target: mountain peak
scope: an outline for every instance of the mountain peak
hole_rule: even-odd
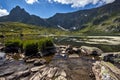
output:
[[[19,13],[24,13],[29,14],[23,9],[19,7],[21,6],[17,6],[10,11],[10,15],[21,14]]]
[[[16,6],[15,9],[21,9],[20,6]]]
[[[28,13],[23,9],[18,6],[17,6],[11,10],[9,16],[9,20],[22,22],[23,21],[28,20],[30,18],[30,14]]]

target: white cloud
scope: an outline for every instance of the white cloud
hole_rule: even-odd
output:
[[[94,4],[92,5],[98,4],[98,5],[102,3],[103,5],[103,3],[106,4],[114,2],[116,0],[48,0],[48,2],[54,2],[64,4],[71,4],[71,7],[84,7],[89,4]]]
[[[3,16],[5,16],[9,14],[9,12],[5,9],[0,9],[0,17]]]
[[[40,1],[36,0],[24,0],[27,2],[25,3],[32,4],[37,2],[38,3]]]

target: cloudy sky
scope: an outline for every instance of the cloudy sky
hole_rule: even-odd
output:
[[[79,10],[88,9],[100,6],[106,4],[114,2],[116,0],[0,0],[0,16],[3,16],[8,15],[11,9],[18,5],[22,8],[23,8],[28,12],[31,14],[34,14],[39,16],[43,18],[47,18],[52,16],[57,13],[64,13],[71,12]]]

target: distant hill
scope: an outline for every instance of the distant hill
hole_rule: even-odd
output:
[[[120,0],[116,0],[115,2],[109,4],[96,8],[85,10],[80,10],[75,12],[67,13],[58,13],[52,17],[51,17],[47,19],[43,19],[35,15],[31,15],[28,13],[23,9],[22,9],[18,6],[17,6],[11,10],[9,15],[1,17],[0,18],[0,22],[9,22],[7,21],[14,22],[20,22],[22,23],[35,25],[40,26],[49,27],[60,28],[68,31],[69,30],[82,30],[81,32],[99,31],[112,32],[120,32],[120,23],[119,25],[120,21]]]

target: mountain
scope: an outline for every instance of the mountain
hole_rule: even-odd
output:
[[[0,18],[0,22],[4,22],[8,21],[13,22],[20,22],[28,24],[36,25],[41,26],[48,26],[47,22],[45,22],[47,21],[35,15],[31,15],[23,9],[18,6],[17,6],[11,10],[9,15],[1,17]]]
[[[78,28],[80,29],[86,26],[86,24],[91,22],[96,25],[101,23],[101,22],[106,20],[110,18],[110,17],[114,15],[114,16],[119,15],[120,11],[120,0],[116,0],[115,2],[109,4],[96,8],[86,10],[82,10],[70,13],[58,13],[52,17],[46,20],[54,26],[57,26],[58,25],[67,29],[76,28],[76,29]]]
[[[9,21],[14,22],[19,22],[29,24],[40,26],[53,27],[55,27],[63,29],[68,31],[69,30],[82,30],[82,32],[85,32],[94,31],[90,29],[95,29],[97,31],[99,28],[102,31],[115,31],[119,32],[120,30],[120,13],[119,15],[120,11],[120,0],[117,0],[112,3],[96,8],[85,10],[80,10],[75,12],[67,13],[58,13],[51,17],[47,19],[43,19],[35,15],[31,15],[23,9],[22,9],[18,6],[17,6],[11,10],[9,15],[1,17],[0,18],[0,22],[5,22]]]

